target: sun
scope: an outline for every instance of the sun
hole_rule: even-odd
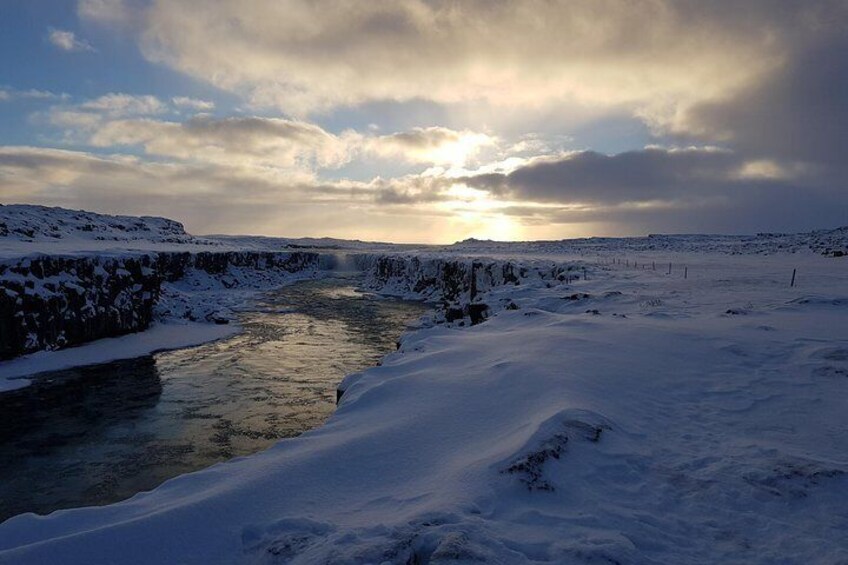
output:
[[[464,132],[454,140],[440,144],[429,151],[428,157],[434,162],[447,166],[453,169],[457,169],[465,167],[472,158],[479,153],[482,148],[493,144],[493,139],[489,136],[485,134],[470,132]]]

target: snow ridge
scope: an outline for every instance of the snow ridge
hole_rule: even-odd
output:
[[[754,235],[679,234],[652,234],[645,237],[595,237],[552,241],[508,242],[468,239],[440,249],[446,251],[473,254],[537,254],[610,255],[628,253],[669,252],[682,253],[719,253],[733,255],[770,255],[780,253],[812,253],[833,257],[848,257],[848,226],[833,229],[791,234],[771,233],[761,233]]]
[[[28,205],[0,205],[0,238],[28,242],[69,239],[76,240],[120,241],[142,240],[156,242],[183,243],[200,243],[198,239],[186,233],[182,224],[174,220],[158,217],[117,216],[51,207]]]

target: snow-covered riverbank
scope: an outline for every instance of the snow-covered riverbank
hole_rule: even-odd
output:
[[[446,324],[408,334],[399,350],[348,387],[337,413],[323,427],[258,454],[175,479],[152,492],[109,507],[62,511],[47,517],[21,515],[0,525],[0,563],[236,563],[570,562],[667,563],[697,562],[830,563],[848,559],[844,533],[848,527],[848,415],[844,402],[848,378],[848,262],[809,254],[734,257],[719,253],[676,253],[674,262],[688,265],[688,275],[621,266],[595,267],[589,280],[572,284],[534,279],[488,290],[488,304],[515,304],[474,327]],[[637,260],[665,262],[668,257],[645,252]],[[791,268],[798,268],[797,287],[789,288]]]

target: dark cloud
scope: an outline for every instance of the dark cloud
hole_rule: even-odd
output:
[[[534,161],[508,174],[489,174],[469,177],[462,180],[469,186],[503,196],[540,202],[611,203],[677,199],[688,195],[709,194],[715,186],[735,183],[734,177],[744,164],[738,155],[729,152],[712,149],[686,149],[680,150],[646,149],[609,156],[590,151],[576,153],[557,159],[542,159]]]
[[[690,128],[717,139],[724,139],[736,149],[750,156],[763,156],[788,161],[801,161],[847,169],[845,156],[848,145],[848,25],[844,21],[838,30],[821,29],[821,38],[813,45],[792,56],[784,65],[761,82],[723,101],[696,105],[688,116]]]
[[[643,233],[665,231],[743,232],[778,230],[801,230],[848,224],[848,211],[842,189],[830,185],[820,175],[799,173],[778,177],[774,165],[768,162],[747,162],[735,153],[710,149],[689,149],[681,150],[648,149],[608,156],[592,152],[581,152],[553,160],[549,159],[532,162],[508,174],[488,174],[471,176],[461,180],[468,186],[519,202],[537,202],[544,206],[518,205],[505,209],[503,213],[522,218],[530,224],[553,223],[602,223],[612,227],[609,233]]]
[[[437,148],[442,145],[448,143],[456,143],[460,138],[462,133],[450,129],[439,127],[432,127],[428,128],[414,128],[407,132],[396,133],[381,137],[381,139],[387,142],[393,142],[402,147],[421,150]]]
[[[606,225],[602,235],[644,235],[650,233],[722,233],[793,232],[848,225],[848,212],[840,195],[832,191],[820,189],[800,190],[789,185],[761,183],[732,195],[724,195],[701,201],[677,201],[664,206],[646,206],[608,205],[583,208],[518,206],[505,208],[501,211],[530,225],[578,224]]]

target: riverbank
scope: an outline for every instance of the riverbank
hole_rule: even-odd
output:
[[[303,281],[264,293],[239,314],[239,333],[204,345],[140,356],[130,359],[38,374],[29,387],[0,395],[0,521],[25,512],[45,514],[61,509],[115,503],[158,486],[165,480],[266,449],[278,441],[320,426],[335,411],[336,387],[344,375],[377,365],[383,356],[394,349],[396,340],[431,309],[420,303],[383,299],[354,290],[361,276]],[[129,346],[120,344],[97,348],[131,353]],[[52,353],[83,363],[84,355],[68,356],[73,350]],[[204,325],[200,328],[231,329],[233,325]],[[174,343],[186,337],[174,334]],[[151,338],[147,332],[135,336]]]
[[[595,268],[589,281],[570,282],[532,279],[487,290],[484,301],[504,306],[482,325],[443,324],[407,335],[399,348],[349,386],[336,413],[322,427],[256,455],[173,479],[153,491],[112,506],[15,517],[0,526],[0,563],[172,562],[191,563],[439,562],[486,561],[497,563],[562,562],[678,563],[683,562],[838,562],[848,558],[843,532],[848,528],[848,418],[843,407],[848,375],[848,270],[842,261],[810,255],[756,257],[685,252],[675,257],[689,267],[686,273],[611,265]],[[790,288],[786,268],[796,264],[803,277]]]
[[[55,351],[42,351],[7,361],[0,362],[0,373],[4,378],[0,380],[0,393],[17,389],[29,385],[30,380],[25,377],[40,373],[62,370],[84,365],[98,364],[149,355],[160,351],[185,348],[226,338],[240,332],[239,324],[220,325],[183,321],[185,322],[157,323],[145,331],[113,338],[106,338],[72,348]]]

